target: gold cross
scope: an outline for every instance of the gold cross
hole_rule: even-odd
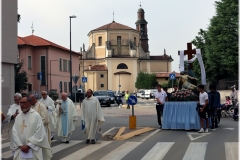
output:
[[[22,128],[21,132],[23,135],[24,129],[24,127],[28,127],[25,125],[25,120],[23,120],[23,122],[21,126],[20,127]]]

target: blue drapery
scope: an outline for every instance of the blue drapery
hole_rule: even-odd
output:
[[[196,130],[200,129],[200,121],[198,113],[196,109],[197,105],[197,102],[193,101],[189,102],[166,102],[164,106],[163,116],[163,120],[162,129],[186,129],[184,130],[196,129]]]
[[[68,128],[67,130],[68,126],[68,102],[67,101],[63,101],[62,104],[62,109],[64,113],[61,114],[62,122],[62,126],[63,136],[67,136],[67,132]]]

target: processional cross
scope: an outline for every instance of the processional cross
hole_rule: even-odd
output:
[[[187,55],[188,56],[188,60],[192,59],[192,55],[195,54],[196,54],[196,50],[194,49],[193,51],[192,47],[192,43],[187,43],[187,50],[184,50],[184,55]],[[189,69],[193,70],[191,69],[193,69],[192,64],[190,64]],[[180,51],[178,51],[178,55],[180,55]]]
[[[20,126],[22,130],[21,131],[22,135],[24,131],[24,127],[28,127],[25,125],[25,120],[23,120],[23,122],[21,126]]]

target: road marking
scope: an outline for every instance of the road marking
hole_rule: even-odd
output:
[[[9,142],[2,144],[2,148],[4,148],[10,146],[10,142]]]
[[[12,154],[12,150],[10,150],[6,152],[3,152],[1,156],[3,157],[1,158],[9,158],[13,156]]]
[[[224,128],[222,129],[234,130],[234,128]]]
[[[112,128],[102,134],[102,136],[104,136],[108,133],[115,129],[115,127]]]
[[[237,160],[238,158],[238,142],[225,142],[225,148],[226,160]]]
[[[189,137],[191,141],[201,138],[207,135],[208,135],[212,133],[198,133],[186,132]],[[191,135],[198,135],[198,137],[195,137],[195,138]]]
[[[204,159],[206,152],[207,144],[209,143],[205,142],[191,142],[189,145],[187,150],[183,158],[183,160],[188,160],[192,159],[197,160],[204,160]]]
[[[157,129],[157,130],[150,134],[148,136],[141,140],[141,142],[142,142],[149,138],[155,134],[162,129]]]
[[[120,160],[126,155],[129,153],[139,145],[143,142],[127,142],[125,143],[108,154],[99,160]]]
[[[54,154],[69,147],[73,146],[79,143],[84,142],[82,141],[71,141],[67,144],[65,143],[52,147],[52,154]]]
[[[158,142],[143,158],[140,160],[162,160],[166,154],[172,146],[175,143],[173,142]]]
[[[84,158],[92,153],[105,146],[111,143],[113,141],[102,141],[100,144],[90,145],[79,150],[73,153],[68,156],[61,159],[62,160],[71,160],[71,159],[75,160],[79,160]]]

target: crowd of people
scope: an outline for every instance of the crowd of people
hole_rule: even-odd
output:
[[[9,128],[8,128],[10,144],[10,148],[15,159],[21,160],[26,158],[36,160],[34,159],[45,160],[50,160],[52,156],[51,146],[51,142],[54,138],[54,133],[57,132],[57,134],[61,139],[63,143],[70,143],[72,133],[75,129],[75,125],[78,120],[78,115],[74,103],[68,98],[66,93],[61,93],[61,100],[57,100],[54,104],[54,101],[48,96],[46,91],[42,91],[42,98],[38,100],[35,94],[31,94],[24,97],[19,93],[14,94],[14,104],[9,107],[7,115],[8,123]],[[89,89],[87,92],[87,96],[84,100],[82,104],[81,114],[82,122],[84,125],[84,129],[86,136],[86,144],[90,143],[95,144],[95,136],[99,127],[105,120],[98,99],[93,96],[92,90]],[[5,118],[4,113],[2,115],[2,122]]]

